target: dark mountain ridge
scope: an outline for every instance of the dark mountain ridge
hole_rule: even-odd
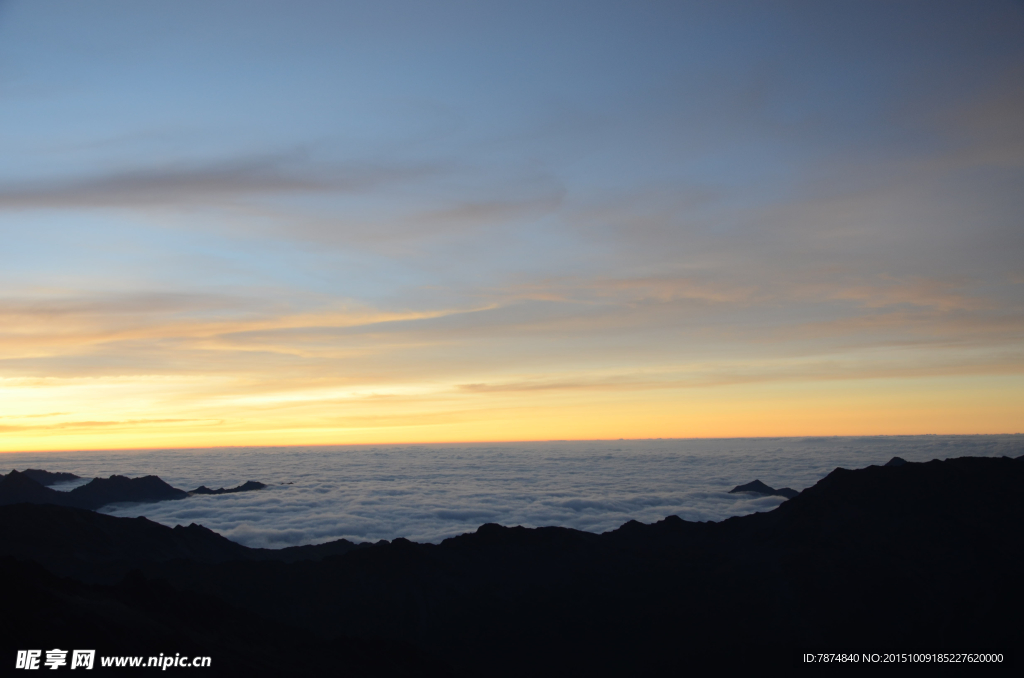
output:
[[[187,493],[172,487],[156,476],[136,478],[114,475],[106,479],[96,478],[84,485],[67,492],[60,492],[44,486],[25,473],[14,470],[0,481],[0,506],[20,503],[49,504],[94,510],[111,503],[120,502],[151,502],[185,498]]]
[[[733,493],[740,493],[747,492],[757,494],[772,496],[782,496],[788,499],[796,496],[798,492],[790,488],[785,488],[775,489],[758,480],[756,479],[749,483],[735,487],[728,492]]]
[[[50,472],[45,470],[35,469],[27,469],[21,472],[21,473],[42,485],[48,487],[58,483],[71,481],[81,479],[75,474],[63,472]],[[0,473],[0,480],[6,477]]]
[[[774,510],[713,523],[691,523],[672,516],[649,526],[633,521],[602,535],[555,527],[530,529],[489,524],[436,545],[397,539],[372,545],[339,545],[335,554],[308,550],[309,558],[249,550],[198,526],[167,528],[142,519],[121,519],[57,506],[23,505],[0,508],[0,546],[5,554],[36,562],[85,586],[97,600],[110,599],[166,629],[183,628],[137,598],[132,608],[119,593],[128,581],[138,591],[179,592],[223,612],[225,621],[241,615],[287,629],[281,637],[341,642],[408,648],[422,674],[445,671],[434,656],[458,675],[648,675],[679,671],[717,657],[734,667],[797,666],[804,651],[1002,652],[1011,663],[1024,638],[1018,612],[1024,602],[1018,569],[1024,553],[1024,463],[1006,458],[963,458],[856,470],[838,469]],[[233,657],[234,635],[210,621],[201,637],[188,636],[214,656]],[[278,665],[291,646],[260,641],[261,651]]]
[[[203,485],[187,493],[190,495],[200,494],[205,495],[213,495],[228,494],[252,491],[264,489],[266,485],[256,481],[247,481],[241,485],[231,488],[226,489],[222,487],[214,490]]]
[[[215,491],[203,486],[189,492],[174,488],[156,476],[151,475],[138,478],[113,475],[108,478],[94,478],[88,483],[65,492],[49,489],[49,485],[80,478],[72,474],[29,469],[23,472],[13,471],[5,476],[0,476],[0,506],[22,503],[45,504],[95,510],[112,503],[125,502],[137,502],[146,503],[182,499],[193,494],[218,495],[260,490],[267,486],[252,480],[231,489],[220,488]]]
[[[42,564],[53,573],[95,583],[114,583],[130,571],[144,564],[178,560],[190,560],[201,563],[217,563],[231,561],[277,560],[285,563],[303,560],[316,560],[372,545],[339,540],[322,544],[273,549],[248,548],[199,525],[168,527],[141,517],[128,519],[107,515],[88,510],[47,504],[17,504],[0,507],[0,556],[9,556]]]

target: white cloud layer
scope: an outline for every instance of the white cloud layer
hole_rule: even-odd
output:
[[[727,493],[734,486],[758,479],[774,487],[808,488],[836,467],[855,468],[884,463],[896,455],[915,462],[964,456],[1018,456],[1024,453],[1024,435],[996,436],[915,436],[591,441],[474,444],[210,449],[26,454],[6,454],[6,467],[72,472],[84,477],[156,474],[177,488],[231,487],[252,479],[271,485],[262,491],[217,496],[195,496],[179,501],[106,507],[103,512],[119,516],[142,516],[169,525],[199,523],[247,546],[276,548],[345,538],[356,542],[402,537],[432,543],[471,530],[486,522],[533,527],[557,525],[595,532],[611,530],[631,519],[649,523],[673,514],[690,521],[718,520],[775,508],[782,498]]]

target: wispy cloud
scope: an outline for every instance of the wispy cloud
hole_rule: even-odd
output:
[[[1008,169],[1024,167],[1024,133],[1019,122],[1024,113],[1024,69],[1018,64],[1012,64],[1003,69],[989,86],[980,94],[937,111],[935,123],[950,137],[952,148],[938,164],[946,170],[960,168],[995,167]]]
[[[443,316],[454,312],[450,310],[422,311],[384,311],[358,304],[331,303],[329,307],[312,310],[295,309],[273,298],[260,298],[249,295],[154,293],[100,293],[90,295],[25,297],[0,300],[0,343],[6,346],[8,359],[21,348],[36,354],[53,346],[55,350],[118,342],[158,342],[190,340],[210,350],[232,345],[237,349],[256,348],[261,337],[278,336],[277,346],[287,346],[289,333],[303,332],[309,335],[361,327],[371,328],[390,323]]]
[[[7,432],[26,432],[65,431],[86,430],[100,428],[109,428],[124,429],[143,426],[174,424],[205,425],[220,423],[216,420],[180,419],[173,418],[163,419],[138,419],[114,421],[70,421],[47,425],[0,425],[0,431]]]
[[[457,249],[475,241],[480,242],[483,258],[500,259],[491,248],[490,237],[509,237],[509,232],[559,212],[563,206],[567,190],[555,179],[524,174],[496,175],[483,168],[452,165],[413,177],[418,186],[416,191],[383,190],[373,205],[358,204],[313,208],[262,204],[236,217],[231,228],[236,232],[250,233],[254,231],[302,247],[312,246],[333,251],[357,248],[370,250],[400,260],[410,255],[436,252],[432,247]],[[489,177],[481,183],[480,174]]]
[[[101,207],[153,207],[224,203],[239,199],[299,193],[361,193],[386,185],[422,177],[437,171],[431,166],[386,166],[370,162],[346,167],[315,167],[295,153],[204,163],[178,163],[155,166],[145,166],[93,176],[58,178],[24,184],[0,185],[0,209],[67,209]]]
[[[582,278],[552,277],[528,283],[513,284],[499,289],[480,291],[493,297],[508,300],[526,300],[583,303],[617,303],[697,301],[712,304],[745,304],[754,301],[759,292],[756,286],[738,284],[734,282],[714,282],[693,277],[662,275],[630,278],[614,278],[599,276],[592,278]]]
[[[68,412],[51,412],[53,413],[30,414],[26,415],[6,416],[0,416],[0,419],[25,419],[44,418],[56,416],[61,416],[71,414]]]

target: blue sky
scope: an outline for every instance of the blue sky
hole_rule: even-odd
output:
[[[0,336],[0,376],[10,449],[141,445],[160,440],[213,445],[252,440],[340,442],[672,435],[1014,432],[1022,420],[1022,164],[1024,156],[1024,6],[1011,2],[560,2],[556,3],[384,2],[43,2],[0,3]]]

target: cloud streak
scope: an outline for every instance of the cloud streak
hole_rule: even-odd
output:
[[[0,431],[9,432],[44,431],[55,431],[106,428],[125,428],[161,424],[188,424],[219,423],[217,422],[204,422],[200,420],[184,419],[139,419],[135,420],[113,421],[71,421],[48,425],[0,425]]]
[[[224,203],[247,198],[258,198],[284,194],[363,193],[387,185],[420,178],[438,171],[431,167],[388,167],[371,163],[344,168],[320,168],[316,171],[294,153],[207,163],[186,164],[181,163],[139,168],[95,176],[42,181],[20,185],[14,184],[0,185],[0,209],[32,209],[133,208],[181,206]]]

